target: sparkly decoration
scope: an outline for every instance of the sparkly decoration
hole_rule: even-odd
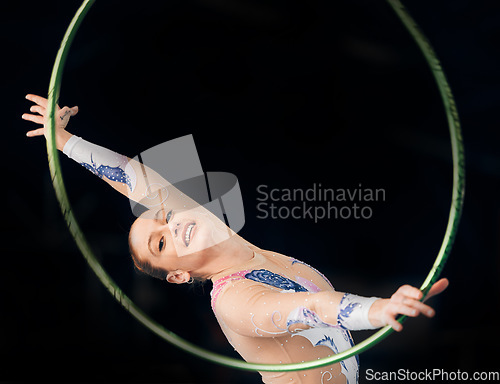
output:
[[[98,168],[96,163],[94,161],[91,153],[91,165],[87,163],[82,162],[81,165],[93,173],[100,178],[106,177],[110,180],[126,184],[132,192],[132,187],[131,180],[124,170],[119,167],[112,167],[105,165],[100,165]]]
[[[293,259],[292,264],[293,265],[296,263],[302,264],[316,272],[319,275],[327,282],[332,289],[333,289],[333,285],[331,283],[326,277],[326,276],[316,269],[308,264],[302,261],[295,259]]]
[[[287,291],[300,292],[308,292],[305,288],[299,284],[287,278],[277,274],[264,269],[254,270],[246,274],[245,278],[258,282],[270,285],[277,288]]]
[[[338,324],[343,328],[349,330],[358,330],[375,329],[369,320],[368,314],[372,304],[380,298],[372,297],[368,298],[348,293],[345,293],[338,307],[339,310],[337,318]]]
[[[349,318],[350,316],[356,307],[360,307],[362,305],[359,303],[350,303],[345,307],[340,310],[338,315],[339,321],[342,321],[347,320],[348,316]]]
[[[305,307],[298,307],[290,313],[287,319],[287,327],[289,330],[291,326],[297,324],[302,324],[312,328],[315,327],[323,328],[328,327],[333,327],[333,325],[324,322],[320,319],[316,313]]]
[[[280,321],[282,316],[280,312],[275,310],[272,314],[271,318],[272,320],[272,324],[280,331],[276,332],[268,331],[261,328],[256,325],[254,321],[255,314],[252,314],[251,319],[251,321],[254,327],[255,327],[254,332],[259,336],[263,336],[262,332],[272,335],[278,335],[287,333],[288,331],[285,329],[280,328],[276,323],[276,321]],[[275,320],[275,315],[277,315],[276,318]]]

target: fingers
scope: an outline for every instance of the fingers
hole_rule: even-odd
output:
[[[33,122],[37,124],[44,125],[44,115],[46,111],[47,100],[39,96],[31,94],[27,94],[25,98],[35,103],[36,104],[30,107],[30,111],[34,113],[39,113],[37,114],[32,114],[26,113],[22,115],[22,119]],[[44,134],[44,128],[39,128],[39,129],[28,131],[25,136],[32,137],[39,136]]]
[[[423,294],[419,289],[408,285],[404,285],[398,289],[394,295],[391,298],[384,312],[384,322],[392,327],[397,332],[401,331],[404,327],[395,319],[400,315],[404,315],[410,317],[416,317],[422,314],[427,317],[432,318],[435,314],[435,310],[421,301]],[[443,279],[434,284],[429,293],[428,297],[442,292],[448,285],[447,279]]]
[[[405,285],[400,287],[396,293],[391,297],[391,303],[398,305],[398,313],[404,315],[414,317],[423,314],[428,317],[434,316],[435,312],[431,307],[427,305],[420,301],[423,297],[423,293],[418,289],[409,285]]]
[[[432,317],[435,315],[435,311],[429,306],[417,300],[407,299],[403,301],[403,306],[399,312],[399,313],[407,316],[414,317],[418,316],[422,314],[428,317]]]
[[[26,113],[22,115],[22,119],[42,125],[45,125],[48,105],[48,99],[32,94],[26,95],[26,99],[35,103],[35,104],[30,107],[30,113]],[[66,106],[61,110],[57,104],[55,114],[57,117],[55,126],[56,130],[64,131],[69,121],[70,117],[75,116],[78,112],[78,107],[76,106],[70,108]],[[45,134],[45,128],[43,127],[34,130],[28,131],[25,136],[31,137],[40,136]]]
[[[77,106],[70,108],[66,106],[59,110],[59,112],[58,115],[61,120],[69,119],[70,117],[75,116],[78,112],[78,108]]]
[[[31,137],[39,136],[44,135],[45,128],[40,128],[35,130],[29,131],[26,134],[26,136]]]
[[[395,319],[400,315],[404,315],[410,317],[418,317],[421,313],[431,318],[434,314],[434,311],[429,307],[422,303],[418,301],[413,301],[407,304],[397,303],[390,303],[386,309],[384,319],[384,323],[390,325],[394,330],[398,332],[402,330],[403,328],[402,324]]]
[[[391,326],[394,330],[394,331],[398,332],[402,331],[403,327],[402,324],[397,321],[395,317],[388,317],[386,320],[386,324]]]
[[[424,302],[428,299],[442,292],[448,287],[449,283],[448,279],[444,278],[438,281],[434,284],[433,285],[429,291],[424,301]]]
[[[66,106],[59,111],[59,117],[62,121],[63,120],[67,117],[70,118],[68,117],[72,116],[72,112],[70,108]]]
[[[41,115],[45,115],[46,110],[48,106],[48,100],[45,98],[37,95],[31,94],[27,94],[26,99],[31,101],[37,104],[31,107],[30,106],[30,111],[35,113],[39,113]],[[59,111],[65,111],[62,113],[67,112],[64,110],[69,110],[69,116],[74,116],[78,113],[79,109],[77,105],[71,108],[65,107],[61,110]],[[59,106],[55,107],[59,110]]]
[[[44,117],[40,115],[27,114],[23,114],[22,117],[22,119],[29,121],[31,121],[35,123],[43,125],[44,123]]]
[[[396,292],[393,296],[394,298],[394,296],[402,298],[407,298],[405,297],[412,299],[419,300],[423,297],[423,293],[417,288],[409,285],[402,285]]]
[[[46,108],[44,108],[38,105],[34,105],[30,107],[30,111],[36,113],[38,113],[43,116],[45,115]]]
[[[32,94],[28,94],[27,96],[26,94],[26,99],[27,99],[44,108],[48,108],[47,107],[48,100],[47,99],[37,95]]]
[[[382,306],[378,309],[379,313],[378,317],[383,324],[390,325],[397,333],[403,329],[403,325],[396,320],[399,315],[404,315],[410,317],[416,317],[422,314],[427,317],[431,318],[435,315],[435,311],[433,308],[421,301],[423,297],[423,293],[417,288],[407,285],[403,285],[392,295],[390,299],[385,299],[381,300]],[[443,292],[449,284],[448,279],[441,279],[432,286],[426,298],[428,298]]]

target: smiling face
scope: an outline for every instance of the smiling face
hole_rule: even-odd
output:
[[[141,215],[133,224],[130,231],[130,247],[136,258],[141,261],[146,261],[154,268],[158,268],[168,271],[192,271],[202,267],[208,257],[221,250],[216,247],[230,237],[225,226],[205,211],[198,209],[183,211],[161,209],[159,210],[150,210]]]

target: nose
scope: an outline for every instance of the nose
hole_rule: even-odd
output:
[[[181,223],[177,221],[173,222],[171,220],[171,222],[167,224],[168,229],[170,232],[173,238],[177,237],[181,228]]]

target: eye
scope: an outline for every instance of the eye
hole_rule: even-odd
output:
[[[171,209],[167,214],[166,217],[166,219],[167,225],[170,220],[172,216],[173,212]]]
[[[159,242],[159,251],[161,252],[164,246],[164,238],[162,237]]]

